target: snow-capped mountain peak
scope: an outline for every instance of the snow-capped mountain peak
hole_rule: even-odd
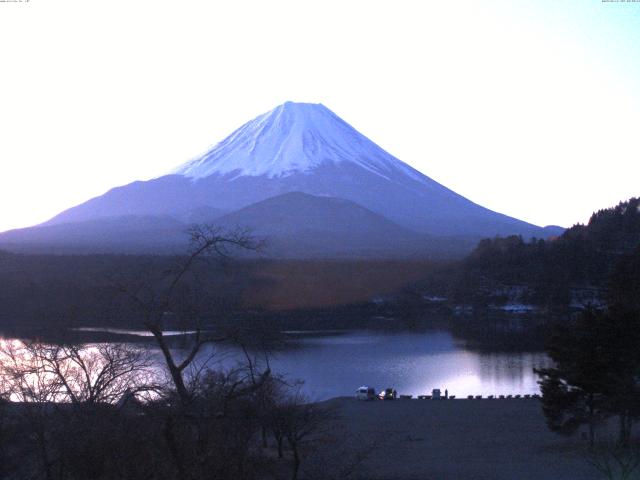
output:
[[[361,134],[322,104],[287,102],[249,121],[201,156],[180,166],[172,172],[196,179],[204,178],[214,174],[240,176],[286,177],[295,173],[308,173],[323,163],[352,162],[384,178],[391,172],[399,170],[415,178],[421,174],[391,155]]]
[[[381,216],[402,228],[422,234],[473,237],[518,234],[543,238],[549,233],[536,226],[489,210],[463,197],[397,159],[358,132],[323,105],[288,102],[248,122],[203,155],[179,167],[170,175],[114,188],[105,194],[61,213],[49,221],[47,225],[92,221],[101,218],[137,215],[141,216],[170,217],[179,221],[202,217],[201,211],[212,220],[215,215],[236,212],[272,198],[295,192],[319,198],[334,198],[350,202]],[[299,197],[287,197],[286,208],[276,208],[271,217],[273,222],[285,221],[295,209],[299,214],[303,200]],[[335,215],[324,208],[308,210],[308,220],[300,221],[300,230],[306,232],[316,216]],[[275,203],[267,202],[267,206],[275,208]]]

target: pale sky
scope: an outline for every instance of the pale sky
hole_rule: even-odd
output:
[[[120,184],[160,176],[219,141],[244,122],[286,101],[321,102],[387,151],[437,181],[485,207],[540,225],[585,222],[593,211],[640,194],[640,3],[595,0],[315,1],[150,1],[24,0],[20,3],[0,2],[0,231],[35,224]]]

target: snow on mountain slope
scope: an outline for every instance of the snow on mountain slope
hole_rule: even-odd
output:
[[[118,215],[168,215],[181,221],[197,218],[205,219],[209,212],[229,213],[267,199],[291,192],[300,192],[314,196],[339,198],[351,201],[405,228],[423,234],[446,236],[463,236],[476,239],[489,236],[517,234],[545,238],[549,233],[539,227],[487,209],[454,192],[394,157],[365,137],[323,105],[288,102],[248,122],[202,156],[184,164],[168,175],[115,188],[105,194],[61,213],[45,224],[79,222]]]
[[[270,178],[287,176],[297,173],[311,173],[313,169],[324,163],[351,162],[386,179],[391,171],[399,171],[412,177],[419,177],[419,173],[392,156],[361,134],[323,105],[317,104],[287,102],[245,124],[199,158],[182,165],[172,172],[196,179],[204,178],[214,174],[224,175],[232,173],[238,176],[266,176]]]

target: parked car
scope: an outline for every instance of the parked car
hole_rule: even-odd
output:
[[[393,400],[397,398],[397,393],[395,389],[391,388],[386,388],[386,389],[382,391],[378,394],[378,398],[381,400]]]
[[[372,400],[376,398],[375,389],[372,387],[364,386],[362,386],[356,390],[356,399],[361,400]]]

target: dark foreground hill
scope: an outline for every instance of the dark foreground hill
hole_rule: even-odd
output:
[[[261,253],[235,252],[242,256],[257,256],[282,259],[327,258],[361,259],[366,258],[449,258],[460,257],[469,252],[478,239],[469,237],[443,237],[421,234],[403,227],[351,201],[327,196],[314,196],[299,192],[291,192],[264,200],[224,215],[204,208],[191,213],[191,217],[229,232],[243,230],[252,236],[266,240]],[[127,215],[43,226],[0,233],[0,246],[13,251],[29,253],[92,253],[179,254],[187,250],[189,237],[188,231],[195,222],[180,221],[168,215]]]

